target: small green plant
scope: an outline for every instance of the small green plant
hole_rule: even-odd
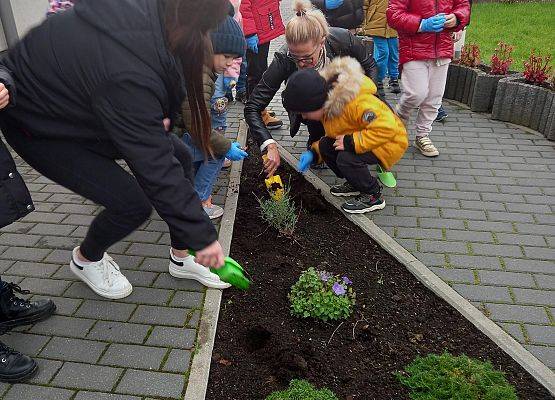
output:
[[[287,390],[275,392],[266,397],[266,400],[340,400],[329,389],[325,388],[319,390],[305,380],[292,380]]]
[[[281,234],[285,236],[292,237],[298,219],[298,214],[296,210],[295,205],[291,198],[288,187],[285,191],[282,197],[278,199],[273,198],[263,199],[258,199],[263,220],[267,222],[272,227],[276,229]]]
[[[456,357],[446,352],[441,355],[432,354],[425,357],[418,356],[413,362],[406,367],[404,372],[396,374],[401,383],[410,389],[410,399],[417,400],[518,400],[514,388],[507,382],[503,372],[494,370],[490,362],[484,362],[462,355]]]
[[[481,62],[480,53],[480,49],[478,45],[470,43],[463,46],[461,52],[460,64],[473,68],[477,68]]]
[[[291,304],[291,311],[292,315],[303,318],[313,317],[324,321],[344,319],[348,318],[352,313],[356,295],[352,287],[352,283],[346,276],[342,277],[337,276],[325,271],[319,271],[311,267],[302,273],[298,281],[294,284],[288,297]]]

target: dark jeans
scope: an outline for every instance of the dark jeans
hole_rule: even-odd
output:
[[[347,151],[336,151],[332,144],[336,141],[329,137],[322,137],[319,142],[319,148],[321,156],[332,171],[340,178],[344,178],[354,187],[362,193],[373,194],[380,192],[380,187],[377,179],[370,174],[368,166],[378,164],[379,162],[375,155],[371,152],[361,154],[357,154]]]
[[[9,128],[4,130],[4,134],[9,144],[30,166],[49,179],[106,208],[93,219],[85,238],[80,247],[81,252],[88,260],[99,261],[108,248],[134,231],[150,216],[152,209],[150,202],[134,177],[117,164],[116,160],[121,159],[121,155],[111,142],[90,140],[82,141],[66,139],[56,139],[31,137],[18,129]],[[191,173],[191,157],[185,146],[176,135],[170,135],[174,144],[175,156],[184,166],[184,171]]]
[[[268,67],[268,57],[270,42],[263,44],[258,46],[258,53],[255,53],[249,50],[248,49],[246,53],[247,57],[247,93],[250,97],[250,95],[262,77],[262,76]]]

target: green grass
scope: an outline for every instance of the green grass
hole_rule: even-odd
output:
[[[513,54],[514,63],[511,69],[520,71],[524,69],[523,62],[528,59],[531,49],[535,49],[537,54],[550,55],[555,59],[555,1],[545,1],[547,2],[519,3],[510,4],[504,3],[475,3],[472,9],[471,23],[467,30],[465,43],[477,43],[480,47],[483,63],[490,65],[490,58],[498,42],[503,41],[515,47]]]

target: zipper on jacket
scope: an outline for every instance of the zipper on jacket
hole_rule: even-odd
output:
[[[275,28],[274,21],[274,17],[272,12],[271,11],[268,15],[269,23],[271,31],[272,30],[276,29]]]

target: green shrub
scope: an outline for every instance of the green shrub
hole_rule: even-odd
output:
[[[291,311],[292,315],[304,318],[311,317],[319,319],[323,321],[345,319],[349,317],[352,313],[356,295],[351,286],[352,282],[346,277],[335,276],[328,272],[324,271],[318,271],[312,267],[302,273],[298,281],[294,284],[288,297],[291,304]]]
[[[339,400],[330,390],[325,388],[318,390],[308,382],[304,380],[291,380],[288,390],[274,392],[267,397],[266,400]]]
[[[269,225],[277,230],[281,234],[287,236],[292,236],[298,219],[298,214],[295,208],[295,204],[291,199],[288,188],[279,200],[273,198],[265,199],[257,199],[260,205],[261,215],[264,221],[266,221]]]
[[[432,354],[425,357],[418,356],[414,361],[405,368],[405,373],[398,373],[397,376],[401,383],[410,389],[410,399],[415,400],[518,400],[514,388],[507,382],[503,372],[494,370],[490,362],[483,362],[463,355],[456,357],[446,352],[441,355]]]

